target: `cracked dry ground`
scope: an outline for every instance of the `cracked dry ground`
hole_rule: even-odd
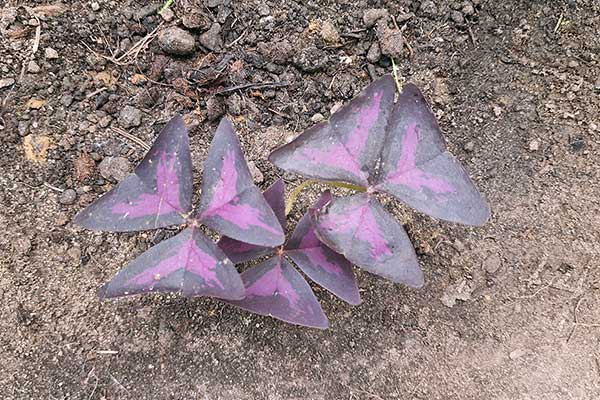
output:
[[[0,222],[5,230],[0,241],[0,397],[10,399],[600,399],[600,156],[600,5],[596,0],[542,1],[277,1],[180,0],[162,17],[144,2],[96,0],[59,3],[6,0],[0,12]],[[397,57],[401,75],[423,88],[442,124],[450,149],[463,162],[493,208],[493,219],[483,228],[469,228],[433,220],[391,201],[385,205],[404,223],[418,251],[427,282],[422,290],[413,290],[358,271],[363,304],[352,308],[323,291],[317,291],[332,325],[328,331],[304,329],[246,313],[210,299],[185,299],[174,296],[146,296],[100,303],[95,291],[128,261],[174,232],[168,230],[131,234],[94,234],[71,224],[74,213],[107,190],[140,160],[162,124],[179,110],[190,124],[194,166],[202,165],[217,120],[226,113],[235,121],[256,181],[263,189],[281,175],[292,187],[300,181],[266,162],[266,152],[285,142],[359,92],[374,77],[391,71],[389,55]],[[317,196],[316,190],[303,197],[307,204]],[[224,92],[226,88],[249,84],[254,86]],[[294,219],[305,210],[296,206]]]

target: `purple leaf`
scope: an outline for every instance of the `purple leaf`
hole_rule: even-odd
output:
[[[282,244],[284,240],[283,230],[276,216],[265,200],[259,189],[254,185],[241,149],[240,144],[231,124],[227,119],[223,118],[217,130],[210,148],[203,175],[202,194],[197,218],[206,225],[224,235],[243,242],[263,246],[277,246]]]
[[[343,257],[326,246],[317,238],[311,217],[307,212],[298,223],[285,249],[285,254],[290,257],[299,268],[314,281],[349,303],[355,305],[360,303],[360,297],[355,277],[350,262]],[[326,190],[314,206],[317,210],[332,200],[330,192]]]
[[[294,269],[283,257],[277,256],[271,258],[256,266],[242,273],[242,278],[246,291],[246,296],[243,300],[226,302],[255,313],[274,317],[287,322],[304,326],[324,329],[328,327],[328,321],[310,287],[299,272]]]
[[[279,167],[308,177],[334,181],[347,181],[366,188],[375,176],[376,168],[385,138],[384,134],[389,114],[392,110],[395,91],[394,81],[389,75],[371,84],[362,93],[339,111],[333,114],[329,122],[318,124],[303,133],[293,141],[271,153],[269,160]]]
[[[184,214],[191,211],[192,179],[192,169],[187,129],[181,116],[176,116],[163,128],[153,146],[133,173],[124,178],[117,186],[76,215],[74,222],[91,230],[114,231],[132,231],[152,229],[179,224],[185,222]]]
[[[191,227],[149,249],[124,268],[108,283],[100,290],[100,298],[109,298],[148,292],[177,292],[189,297],[196,296],[210,296],[226,299],[240,299],[244,297],[244,289],[240,276],[231,262],[215,244],[196,228]]]
[[[419,267],[415,252],[403,227],[389,214],[385,210],[379,202],[368,194],[364,193],[333,200],[318,212],[313,213],[319,238],[331,248],[341,254],[354,264],[396,282],[400,282],[416,288],[421,287],[424,282],[423,274]]]
[[[489,217],[491,211],[458,161],[445,148],[441,132],[434,116],[420,91],[412,84],[405,85],[397,103],[393,103],[395,90],[393,78],[387,75],[368,86],[364,92],[339,111],[333,114],[329,122],[316,125],[307,130],[290,143],[274,151],[268,158],[279,167],[311,178],[345,181],[368,188],[370,192],[387,192],[418,210],[438,218],[470,225],[482,225]]]
[[[254,245],[246,243],[227,237],[223,237],[218,243],[218,245],[233,263],[237,264],[254,259],[272,252],[273,248]],[[268,204],[273,210],[281,226],[286,226],[285,215],[285,203],[284,194],[285,186],[283,180],[279,179],[272,185],[268,189],[263,192],[263,196]]]
[[[377,189],[391,194],[418,210],[437,218],[470,225],[483,225],[491,214],[488,206],[471,181],[467,173],[457,160],[446,150],[441,131],[435,118],[422,94],[416,86],[410,84],[405,86],[389,122],[388,137],[383,155],[381,173]]]

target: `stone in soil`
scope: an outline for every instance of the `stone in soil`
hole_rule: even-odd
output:
[[[160,32],[158,36],[158,43],[160,47],[165,53],[175,55],[187,55],[193,53],[195,45],[195,39],[190,33],[180,28],[173,26]]]
[[[209,121],[213,121],[217,119],[223,115],[225,111],[223,103],[219,97],[216,96],[208,98],[206,102],[207,117]]]
[[[50,60],[59,58],[58,52],[54,49],[50,47],[47,47],[45,50],[45,58]]]
[[[321,31],[321,36],[324,41],[328,44],[337,44],[340,40],[340,35],[334,25],[330,21],[326,21],[322,24]]]
[[[381,57],[381,50],[378,42],[373,42],[368,51],[366,56],[368,61],[372,63],[377,63]]]
[[[129,161],[125,158],[121,157],[105,157],[99,165],[99,171],[102,177],[106,179],[113,179],[117,181],[121,181],[123,179],[129,174],[131,169],[131,165]]]
[[[138,109],[134,107],[127,105],[121,111],[119,117],[119,123],[122,127],[126,129],[139,126],[141,123],[142,116],[142,112]]]
[[[209,30],[201,34],[199,40],[200,44],[209,50],[213,51],[217,50],[221,47],[222,43],[222,39],[220,34],[221,32],[221,25],[218,23],[213,23]]]
[[[41,69],[38,64],[34,61],[33,60],[28,63],[27,71],[30,73],[35,74],[40,73]]]
[[[11,78],[2,78],[4,79],[0,79],[0,89],[6,88],[11,86],[15,83],[15,79]]]
[[[77,198],[77,194],[75,190],[71,189],[66,189],[68,190],[65,190],[60,194],[59,199],[60,204],[67,205],[69,205],[74,204]]]

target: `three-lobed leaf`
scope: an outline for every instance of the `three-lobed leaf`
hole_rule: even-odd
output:
[[[272,152],[269,159],[279,167],[305,176],[326,181],[343,181],[364,187],[366,194],[333,200],[314,215],[318,234],[321,240],[355,264],[384,277],[416,287],[423,285],[423,280],[414,251],[402,226],[394,221],[375,198],[375,192],[386,192],[405,202],[418,210],[438,218],[470,225],[482,225],[490,216],[489,208],[458,161],[446,150],[441,131],[431,110],[418,88],[411,84],[405,86],[394,103],[395,85],[392,77],[387,75],[373,83],[347,105],[332,115],[330,121],[313,126],[289,143]]]
[[[217,245],[236,263],[246,261],[270,254],[270,258],[242,273],[242,279],[248,296],[240,301],[227,301],[246,310],[260,314],[267,315],[292,323],[310,327],[323,328],[327,326],[327,321],[310,287],[303,277],[289,264],[290,260],[315,282],[351,304],[360,304],[359,292],[350,262],[318,240],[311,218],[308,211],[298,223],[289,240],[282,248],[277,249],[247,244],[224,236]],[[285,226],[284,184],[282,180],[278,180],[262,194],[273,209],[281,224]],[[333,199],[327,190],[318,200],[314,207],[320,207]]]
[[[141,230],[188,223],[189,227],[170,239],[162,242],[141,255],[121,270],[101,291],[101,297],[106,298],[148,292],[178,292],[185,296],[212,296],[227,299],[241,299],[245,294],[240,276],[224,253],[199,230],[199,224],[203,223],[223,234],[230,234],[247,242],[269,246],[282,245],[284,234],[277,217],[253,182],[231,123],[224,118],[216,131],[211,145],[203,176],[203,187],[199,211],[191,219],[192,171],[188,133],[181,117],[176,116],[162,130],[153,146],[137,168],[114,188],[80,213],[75,219],[76,223],[93,230],[126,231]]]

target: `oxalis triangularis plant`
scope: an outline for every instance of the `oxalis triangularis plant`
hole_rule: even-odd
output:
[[[402,225],[386,211],[377,198],[378,193],[388,194],[422,212],[441,219],[469,225],[483,225],[489,217],[491,211],[463,168],[446,149],[440,128],[423,95],[415,85],[408,84],[396,92],[397,82],[389,74],[370,84],[359,96],[331,116],[329,121],[315,125],[269,155],[269,160],[281,168],[309,178],[294,190],[284,207],[284,182],[278,181],[262,195],[253,182],[231,123],[222,119],[213,139],[203,173],[200,205],[192,210],[192,169],[187,131],[179,115],[167,124],[146,156],[135,170],[114,188],[76,216],[75,222],[92,230],[129,231],[154,229],[172,225],[184,225],[182,232],[146,251],[123,269],[99,291],[102,299],[146,292],[178,292],[185,296],[212,296],[250,311],[306,326],[324,328],[328,323],[312,291],[300,273],[291,266],[290,260],[313,280],[351,304],[360,302],[351,264],[394,281],[419,289],[425,281],[413,247]],[[298,195],[305,187],[316,182],[353,190],[355,194],[335,199],[327,191],[300,221],[286,244],[282,226]],[[234,265],[266,254],[271,253],[272,257],[239,275]],[[217,245],[200,232],[200,223],[224,235]]]

